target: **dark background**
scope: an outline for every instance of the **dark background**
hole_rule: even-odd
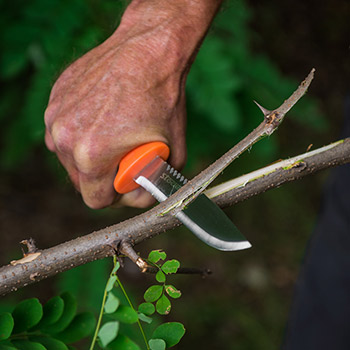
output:
[[[305,152],[311,143],[315,149],[338,139],[342,122],[344,99],[349,90],[350,4],[345,0],[264,2],[239,0],[225,2],[199,54],[188,79],[188,163],[183,173],[190,178],[218,157],[260,123],[262,116],[252,101],[256,100],[267,108],[275,108],[283,102],[312,68],[316,68],[315,78],[306,97],[288,115],[276,134],[261,142],[227,169],[220,180],[228,179],[256,169],[276,160]],[[21,255],[18,241],[33,236],[40,248],[46,248],[118,222],[142,212],[131,208],[92,211],[85,206],[54,156],[47,151],[43,143],[43,115],[50,90],[55,80],[69,63],[105,39],[116,28],[125,3],[113,1],[74,0],[28,1],[0,2],[1,49],[0,74],[0,168],[0,265],[6,264]],[[170,257],[180,259],[182,266],[210,268],[214,274],[204,279],[198,276],[176,276],[172,281],[183,293],[182,298],[174,302],[174,307],[168,319],[183,322],[188,332],[177,349],[270,349],[278,347],[282,341],[298,270],[320,206],[322,188],[328,175],[326,171],[319,174],[260,195],[227,210],[228,214],[253,245],[250,250],[231,253],[219,252],[203,244],[187,231],[180,228],[157,237],[137,247],[144,257],[152,249],[164,249]],[[81,308],[97,312],[110,263],[105,259],[28,287],[0,299],[0,309],[8,309],[17,301],[30,296],[39,297],[42,302],[63,290],[71,290],[79,299]],[[154,278],[140,274],[131,264],[126,263],[122,278],[135,303],[140,302],[144,291]]]

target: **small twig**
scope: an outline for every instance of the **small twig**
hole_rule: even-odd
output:
[[[200,275],[203,277],[205,277],[213,273],[212,272],[210,269],[204,268],[193,268],[181,267],[177,270],[176,274],[193,274]],[[157,273],[159,270],[158,268],[150,266],[148,266],[143,272],[153,274]]]
[[[142,259],[136,252],[133,248],[132,244],[130,242],[126,241],[122,241],[119,247],[119,251],[120,253],[125,255],[126,256],[132,261],[140,268],[141,272],[145,272],[149,266],[148,266],[147,262]]]

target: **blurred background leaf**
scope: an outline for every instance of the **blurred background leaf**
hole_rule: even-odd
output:
[[[190,178],[227,150],[260,123],[262,116],[253,100],[270,109],[277,108],[314,66],[317,74],[308,94],[289,114],[277,133],[259,143],[226,170],[220,180],[233,177],[265,165],[277,159],[303,153],[312,142],[315,148],[337,139],[341,123],[343,98],[347,92],[349,77],[348,27],[349,5],[348,0],[321,0],[317,4],[287,0],[282,5],[278,0],[262,3],[256,0],[231,0],[224,3],[201,49],[188,77],[187,92],[188,130],[188,160],[184,173]],[[65,0],[0,1],[0,226],[1,238],[0,255],[1,265],[22,255],[17,242],[31,236],[36,239],[40,248],[46,248],[136,215],[140,210],[128,209],[92,211],[84,206],[79,194],[75,192],[55,156],[47,151],[43,143],[44,129],[43,115],[52,85],[62,71],[74,60],[101,42],[116,29],[127,1]],[[210,268],[214,273],[204,280],[198,277],[174,276],[174,283],[183,293],[168,319],[183,322],[187,331],[180,345],[182,349],[202,348],[269,349],[280,346],[298,268],[319,207],[321,188],[327,173],[265,193],[226,211],[253,244],[253,248],[245,252],[223,253],[202,245],[183,228],[145,242],[138,248],[145,258],[151,249],[162,248],[185,266]],[[10,311],[14,301],[37,296],[42,303],[61,291],[70,291],[79,299],[78,311],[98,311],[110,264],[106,259],[67,272],[58,277],[26,288],[0,300],[0,311]],[[155,277],[141,275],[132,264],[126,263],[121,276],[136,304],[141,302],[143,293]],[[127,334],[133,339],[138,330],[130,329]]]

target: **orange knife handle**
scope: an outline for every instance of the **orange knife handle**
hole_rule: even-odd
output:
[[[134,181],[134,177],[148,164],[157,156],[158,156],[164,160],[168,159],[170,151],[169,148],[165,143],[157,141],[141,145],[128,153],[121,159],[118,170],[117,174],[114,180],[114,187],[117,192],[123,194],[127,193],[139,187],[139,185]]]

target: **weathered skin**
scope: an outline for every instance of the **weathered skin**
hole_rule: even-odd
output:
[[[185,132],[186,118],[184,87],[187,74],[196,52],[220,4],[220,0],[180,0],[173,3],[166,0],[134,0],[127,9],[117,30],[106,41],[83,56],[66,69],[54,85],[45,114],[46,132],[45,140],[48,148],[54,152],[67,170],[74,185],[81,193],[86,204],[92,208],[100,208],[110,205],[118,199],[120,204],[138,207],[149,206],[154,200],[144,191],[139,189],[118,198],[113,188],[113,181],[120,160],[127,152],[141,144],[153,141],[163,141],[171,147],[170,163],[178,169],[184,165],[186,157]]]

